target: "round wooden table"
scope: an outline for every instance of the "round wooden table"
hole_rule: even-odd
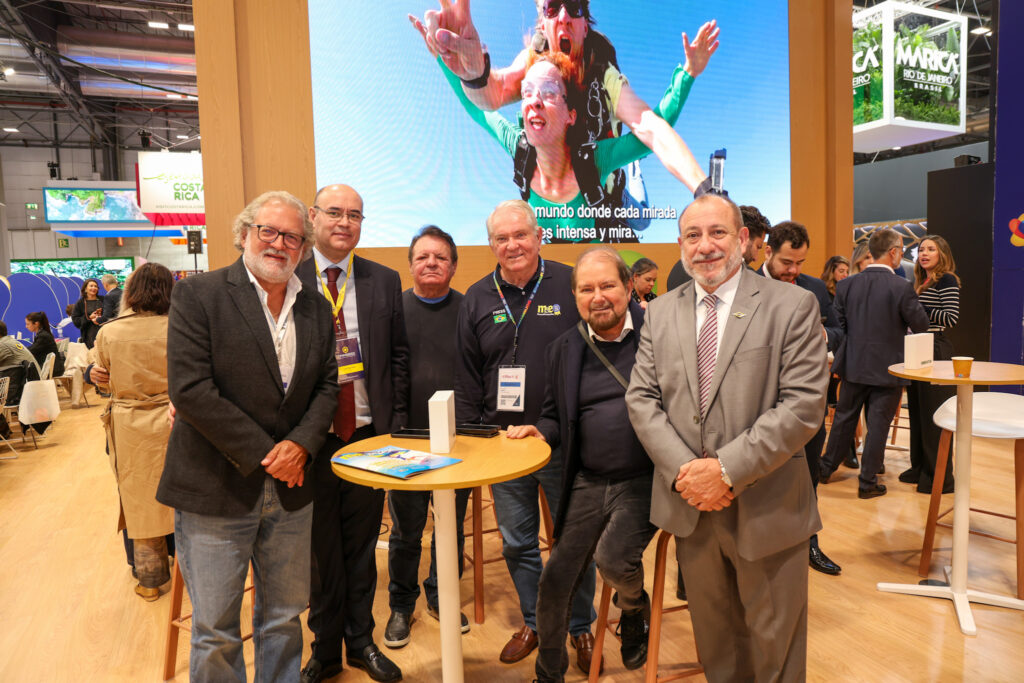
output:
[[[973,390],[974,385],[1024,385],[1024,366],[1009,364],[973,361],[969,378],[955,377],[951,361],[935,361],[929,368],[908,371],[903,364],[894,364],[888,368],[889,373],[897,377],[936,384],[957,386],[954,474],[955,480],[952,561],[952,566],[945,568],[948,586],[886,583],[878,583],[877,588],[881,591],[949,599],[953,602],[961,630],[965,635],[977,635],[977,630],[970,607],[971,602],[1015,609],[1024,610],[1024,601],[1006,596],[967,589],[972,434]]]
[[[538,470],[550,461],[550,447],[538,438],[508,439],[503,431],[497,437],[487,438],[457,436],[452,451],[442,455],[462,459],[459,463],[404,479],[381,475],[332,462],[333,473],[347,481],[374,488],[409,491],[432,491],[435,534],[443,680],[447,683],[461,683],[464,679],[460,616],[460,599],[455,504],[455,489],[471,488],[511,480]],[[389,446],[429,452],[430,440],[392,438],[388,434],[349,444],[337,452],[365,451]]]

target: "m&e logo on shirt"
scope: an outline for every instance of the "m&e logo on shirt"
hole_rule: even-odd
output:
[[[560,316],[560,304],[556,304],[552,305],[537,305],[537,316]]]

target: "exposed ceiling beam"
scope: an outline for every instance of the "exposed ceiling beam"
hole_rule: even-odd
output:
[[[25,23],[19,10],[14,7],[9,0],[0,0],[0,18],[11,34],[55,87],[60,98],[68,106],[68,111],[97,144],[114,145],[114,141],[93,112],[85,98],[66,75],[58,62],[47,52],[38,47],[39,42],[30,27]]]

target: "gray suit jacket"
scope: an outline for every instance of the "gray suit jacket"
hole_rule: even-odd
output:
[[[652,497],[651,522],[683,538],[693,531],[701,513],[686,503],[672,487],[681,465],[706,453],[721,460],[733,481],[737,547],[741,556],[752,561],[800,543],[821,528],[803,448],[820,426],[828,378],[826,351],[815,297],[809,292],[760,277],[744,268],[719,349],[706,417],[700,418],[697,367],[694,284],[690,282],[650,302],[626,399],[633,427],[656,467]]]

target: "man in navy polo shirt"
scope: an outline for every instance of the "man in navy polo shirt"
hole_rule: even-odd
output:
[[[546,350],[549,343],[580,320],[571,289],[571,267],[540,257],[541,233],[531,206],[520,199],[501,202],[487,220],[488,240],[498,262],[495,270],[468,288],[459,316],[457,341],[456,412],[458,423],[488,423],[506,426],[537,423],[544,400]],[[540,516],[537,487],[543,488],[553,515],[557,515],[560,500],[561,454],[555,449],[548,465],[536,472],[492,487],[497,521],[503,537],[503,553],[518,594],[524,623],[503,648],[500,658],[505,664],[520,661],[537,647],[536,603],[542,564],[538,541]],[[569,631],[580,668],[588,673],[593,640],[590,629],[595,616],[593,605],[595,575],[592,563],[573,601]]]

